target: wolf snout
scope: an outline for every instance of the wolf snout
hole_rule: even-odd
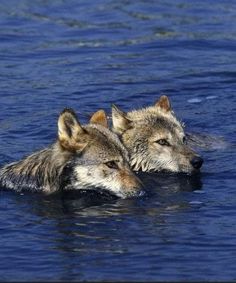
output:
[[[142,181],[132,172],[126,171],[122,174],[123,190],[123,194],[124,194],[126,198],[133,197],[140,197],[144,195],[145,194],[144,187]]]
[[[143,184],[140,179],[135,176],[134,177],[133,181],[129,182],[127,185],[126,190],[125,188],[125,193],[127,197],[140,197],[144,195],[145,193],[144,187]]]
[[[193,158],[190,162],[192,166],[196,169],[200,169],[203,163],[203,159],[201,157],[197,156],[193,157]]]

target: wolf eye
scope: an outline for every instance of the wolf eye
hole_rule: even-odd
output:
[[[108,161],[110,162],[106,162],[105,165],[110,168],[113,169],[118,169],[118,166],[116,162],[114,161]]]
[[[160,139],[156,141],[157,143],[163,146],[170,146],[170,143],[165,139]]]
[[[185,135],[183,138],[183,143],[186,144],[187,142]]]

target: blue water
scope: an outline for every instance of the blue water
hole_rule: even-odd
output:
[[[1,165],[16,160],[52,143],[56,139],[58,113],[65,107],[73,107],[78,114],[80,121],[85,123],[89,114],[103,107],[110,115],[110,105],[115,102],[123,111],[150,105],[163,93],[169,96],[177,116],[186,123],[186,131],[209,134],[216,137],[214,146],[198,149],[205,161],[200,175],[195,177],[157,174],[140,174],[147,191],[146,196],[138,199],[99,201],[94,196],[54,198],[28,194],[0,191],[0,279],[5,281],[62,280],[162,281],[167,280],[236,280],[236,193],[235,189],[236,169],[236,126],[236,55],[236,5],[234,1],[181,1],[141,1],[111,0],[91,1],[1,0],[0,5],[0,100],[0,151]]]

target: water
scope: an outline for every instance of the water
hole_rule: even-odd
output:
[[[186,130],[190,132],[209,134],[216,137],[213,145],[199,150],[205,160],[201,175],[195,177],[157,174],[144,174],[140,176],[145,184],[147,195],[141,199],[119,200],[96,200],[96,196],[83,196],[45,197],[29,194],[23,195],[4,191],[0,191],[0,280],[94,280],[158,281],[163,280],[235,280],[236,224],[235,163],[236,121],[236,60],[235,56],[236,42],[235,22],[236,14],[236,4],[232,1],[116,1],[112,0],[88,1],[2,0],[0,4],[0,72],[1,76],[0,85],[1,108],[0,117],[0,149],[1,165],[16,160],[55,141],[57,117],[64,107],[73,107],[77,112],[81,121],[86,123],[88,114],[100,108],[105,109],[109,115],[111,103],[115,103],[124,111],[152,104],[162,93],[169,96],[177,116],[186,123]]]

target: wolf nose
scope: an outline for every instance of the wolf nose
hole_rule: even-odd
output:
[[[190,162],[195,169],[200,169],[203,163],[203,159],[200,157],[195,156]]]

